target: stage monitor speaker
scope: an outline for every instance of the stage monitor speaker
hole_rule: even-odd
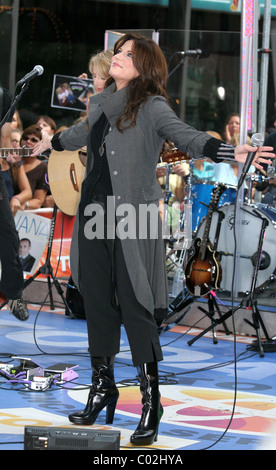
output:
[[[119,450],[120,446],[120,432],[118,431],[83,429],[75,428],[77,429],[52,427],[26,426],[24,434],[24,450]]]

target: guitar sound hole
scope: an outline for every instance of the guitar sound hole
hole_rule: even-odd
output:
[[[81,151],[81,149],[78,153],[80,161],[84,167],[86,167],[87,159],[87,153],[85,151]]]

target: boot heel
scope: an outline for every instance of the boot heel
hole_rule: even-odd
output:
[[[111,403],[107,405],[106,410],[106,424],[112,424],[113,422],[115,412],[117,401],[117,399]]]

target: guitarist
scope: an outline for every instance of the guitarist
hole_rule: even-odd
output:
[[[0,158],[0,168],[1,176],[4,178],[9,195],[10,205],[13,215],[15,215],[18,210],[23,208],[20,206],[31,198],[31,190],[24,170],[20,163],[9,164],[6,159]],[[0,142],[1,148],[11,148],[11,127],[12,115],[3,125],[0,130]],[[8,91],[0,87],[0,123],[6,115],[11,105],[12,97]]]
[[[22,298],[23,282],[24,282],[22,266],[19,257],[19,238],[16,230],[6,185],[1,169],[1,162],[0,165],[0,308],[3,301],[10,298],[9,306],[13,315],[18,319],[24,321],[28,319],[29,313],[26,305]],[[9,108],[8,103],[2,98],[9,93],[4,95],[0,88],[0,120],[2,120]],[[9,123],[5,123],[1,130],[1,143],[3,143],[3,135],[4,135],[4,144],[8,143],[5,140],[8,135],[7,130]],[[4,132],[2,131],[5,126]]]
[[[32,195],[32,191],[25,172],[23,166],[22,162],[8,163],[6,159],[0,158],[0,167],[1,176],[5,182],[8,193],[9,202],[12,213],[14,217],[18,210],[23,210],[26,202],[31,199]]]
[[[3,147],[7,148],[11,147],[11,126],[12,116],[9,116],[8,120],[3,125],[1,128],[0,133],[0,142],[2,149]],[[0,86],[0,116],[1,118],[0,123],[8,111],[10,107],[12,99],[12,97],[9,91],[5,89]]]
[[[29,314],[26,304],[22,298],[23,284],[24,280],[23,275],[23,270],[21,262],[19,258],[19,239],[9,202],[7,189],[1,171],[0,174],[0,269],[0,308],[2,303],[9,299],[8,305],[13,315],[21,321],[28,320]]]

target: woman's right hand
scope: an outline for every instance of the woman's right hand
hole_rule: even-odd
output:
[[[88,79],[88,77],[87,73],[83,73],[77,77],[80,79]]]

